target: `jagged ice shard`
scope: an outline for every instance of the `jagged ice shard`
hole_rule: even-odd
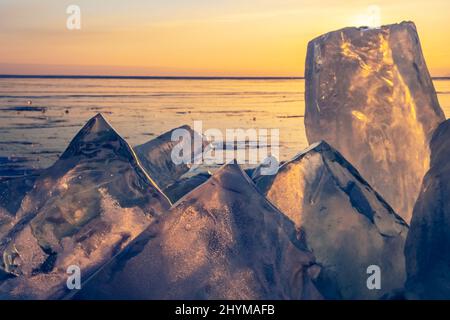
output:
[[[202,152],[209,144],[204,137],[195,131],[189,126],[185,125],[167,132],[146,143],[135,147],[136,153],[144,168],[162,189],[164,189],[173,184],[184,174],[189,171],[191,164],[194,164],[198,157],[202,157]],[[187,155],[183,155],[188,163],[175,164],[172,158],[172,153],[176,145],[185,146],[192,151]],[[172,138],[173,133],[178,131],[182,133],[180,139],[173,141]]]
[[[257,170],[253,178],[257,186],[275,206],[288,216],[295,223],[300,238],[304,239],[307,247],[315,255],[317,263],[322,266],[322,270],[316,282],[318,289],[326,299],[377,299],[392,291],[403,287],[406,276],[403,251],[408,228],[406,224],[391,208],[367,183],[359,174],[356,169],[335,150],[325,142],[320,142],[303,151],[292,160],[282,165],[276,175],[272,176],[259,175]],[[367,286],[367,268],[374,265],[381,269],[381,289],[371,291]]]
[[[10,275],[10,279],[0,282],[0,298],[15,299],[59,299],[67,293],[66,281],[68,277],[67,271],[68,267],[74,265],[80,268],[83,281],[88,278],[144,230],[155,218],[169,208],[170,202],[142,168],[131,147],[114,130],[100,114],[88,122],[72,141],[65,152],[55,164],[41,173],[34,184],[32,189],[21,202],[21,206],[15,215],[15,224],[0,241],[0,251],[3,258],[0,264],[2,274]]]
[[[320,36],[309,43],[306,62],[306,85],[305,96],[306,102],[305,125],[309,143],[325,140],[341,152],[359,171],[371,185],[377,191],[387,200],[397,213],[409,222],[414,204],[418,195],[422,179],[429,166],[429,152],[428,143],[435,128],[445,119],[444,114],[439,105],[434,87],[425,63],[415,25],[410,21],[374,29],[362,28],[347,28]]]
[[[317,299],[321,298],[312,281],[320,271],[320,267],[315,264],[312,254],[304,250],[303,242],[297,239],[294,224],[260,194],[250,179],[236,163],[230,163],[219,170],[206,182],[181,199],[171,209],[125,249],[79,292],[76,299],[295,299]]]
[[[410,231],[407,238],[405,251],[407,274],[406,297],[412,299],[450,299],[450,192],[450,119],[438,127],[430,143],[431,155],[431,162],[430,169],[424,179],[421,191],[416,204],[414,208]]]

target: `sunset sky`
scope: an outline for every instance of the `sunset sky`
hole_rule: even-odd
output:
[[[0,74],[57,74],[223,76],[303,76],[306,47],[309,40],[321,34],[348,26],[358,26],[369,21],[368,7],[373,4],[380,8],[381,23],[388,24],[410,19],[416,23],[429,69],[434,76],[450,76],[450,0],[381,0],[377,1],[295,0],[92,0],[57,1],[53,0],[0,0]],[[72,3],[81,7],[81,30],[67,30],[66,25],[66,7]]]

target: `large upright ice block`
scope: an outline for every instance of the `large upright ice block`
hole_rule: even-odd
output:
[[[418,194],[422,179],[429,166],[429,155],[428,142],[432,133],[439,123],[445,120],[444,114],[439,105],[434,87],[425,63],[415,25],[411,22],[404,22],[375,29],[361,28],[347,28],[320,36],[309,43],[306,64],[306,108],[305,121],[307,137],[310,143],[325,140],[341,152],[406,221],[410,220],[413,206]]]

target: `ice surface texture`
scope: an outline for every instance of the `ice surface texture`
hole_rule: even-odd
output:
[[[190,159],[192,164],[198,155],[201,157],[203,148],[207,147],[208,143],[199,133],[197,133],[190,127],[186,125],[167,132],[144,144],[135,147],[136,153],[143,167],[162,189],[164,189],[175,182],[184,174],[189,171],[189,166],[184,163],[178,165],[173,162],[171,153],[176,144],[190,145],[191,152]],[[172,133],[176,130],[183,130],[187,133],[189,133],[189,139],[185,140],[188,137],[183,137],[182,141],[172,141]],[[194,144],[195,139],[200,142],[198,146]]]
[[[358,28],[347,28],[326,34],[311,41],[308,46],[305,76],[306,80],[305,98],[306,102],[305,125],[309,143],[325,140],[342,153],[359,171],[365,178],[408,223],[410,220],[413,206],[417,198],[422,179],[429,167],[429,154],[428,143],[435,128],[446,119],[439,105],[434,87],[425,63],[415,25],[410,21],[374,29]]]
[[[250,178],[234,163],[230,163],[219,170],[206,182],[174,204],[170,211],[150,227],[100,272],[78,295],[78,299],[315,299],[321,298],[311,280],[319,273],[320,269],[314,262],[313,256],[304,250],[302,242],[297,239],[294,224],[267,201],[257,190]]]
[[[43,171],[36,181],[32,190],[25,196],[14,218],[14,225],[0,243],[0,248],[3,257],[2,270],[17,277],[0,284],[0,298],[60,298],[65,292],[68,266],[75,265],[80,266],[84,280],[88,277],[139,234],[152,222],[154,218],[168,209],[170,202],[141,167],[132,149],[114,130],[100,114],[87,123],[72,141],[66,151],[52,167]]]
[[[403,288],[405,277],[405,272],[403,251],[408,228],[406,224],[391,208],[363,179],[350,163],[325,142],[320,142],[302,152],[292,160],[282,165],[276,176],[253,176],[257,185],[267,198],[294,222],[301,237],[315,256],[318,264],[322,265],[322,270],[317,281],[318,288],[326,299],[377,299],[394,289]],[[367,268],[372,265],[381,267],[381,290],[368,290],[366,283],[368,277]]]

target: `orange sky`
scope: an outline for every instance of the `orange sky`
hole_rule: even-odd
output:
[[[417,25],[428,66],[434,76],[450,75],[450,0],[399,0],[395,1],[277,0],[159,0],[143,1],[95,0],[61,1],[1,0],[0,8],[0,74],[95,74],[118,75],[182,75],[205,76],[303,76],[307,42],[323,33],[344,27],[364,24],[371,19],[368,10],[369,5],[377,5],[380,9],[381,23],[386,24],[411,20]],[[81,7],[81,30],[71,31],[66,28],[66,6],[75,3]]]

